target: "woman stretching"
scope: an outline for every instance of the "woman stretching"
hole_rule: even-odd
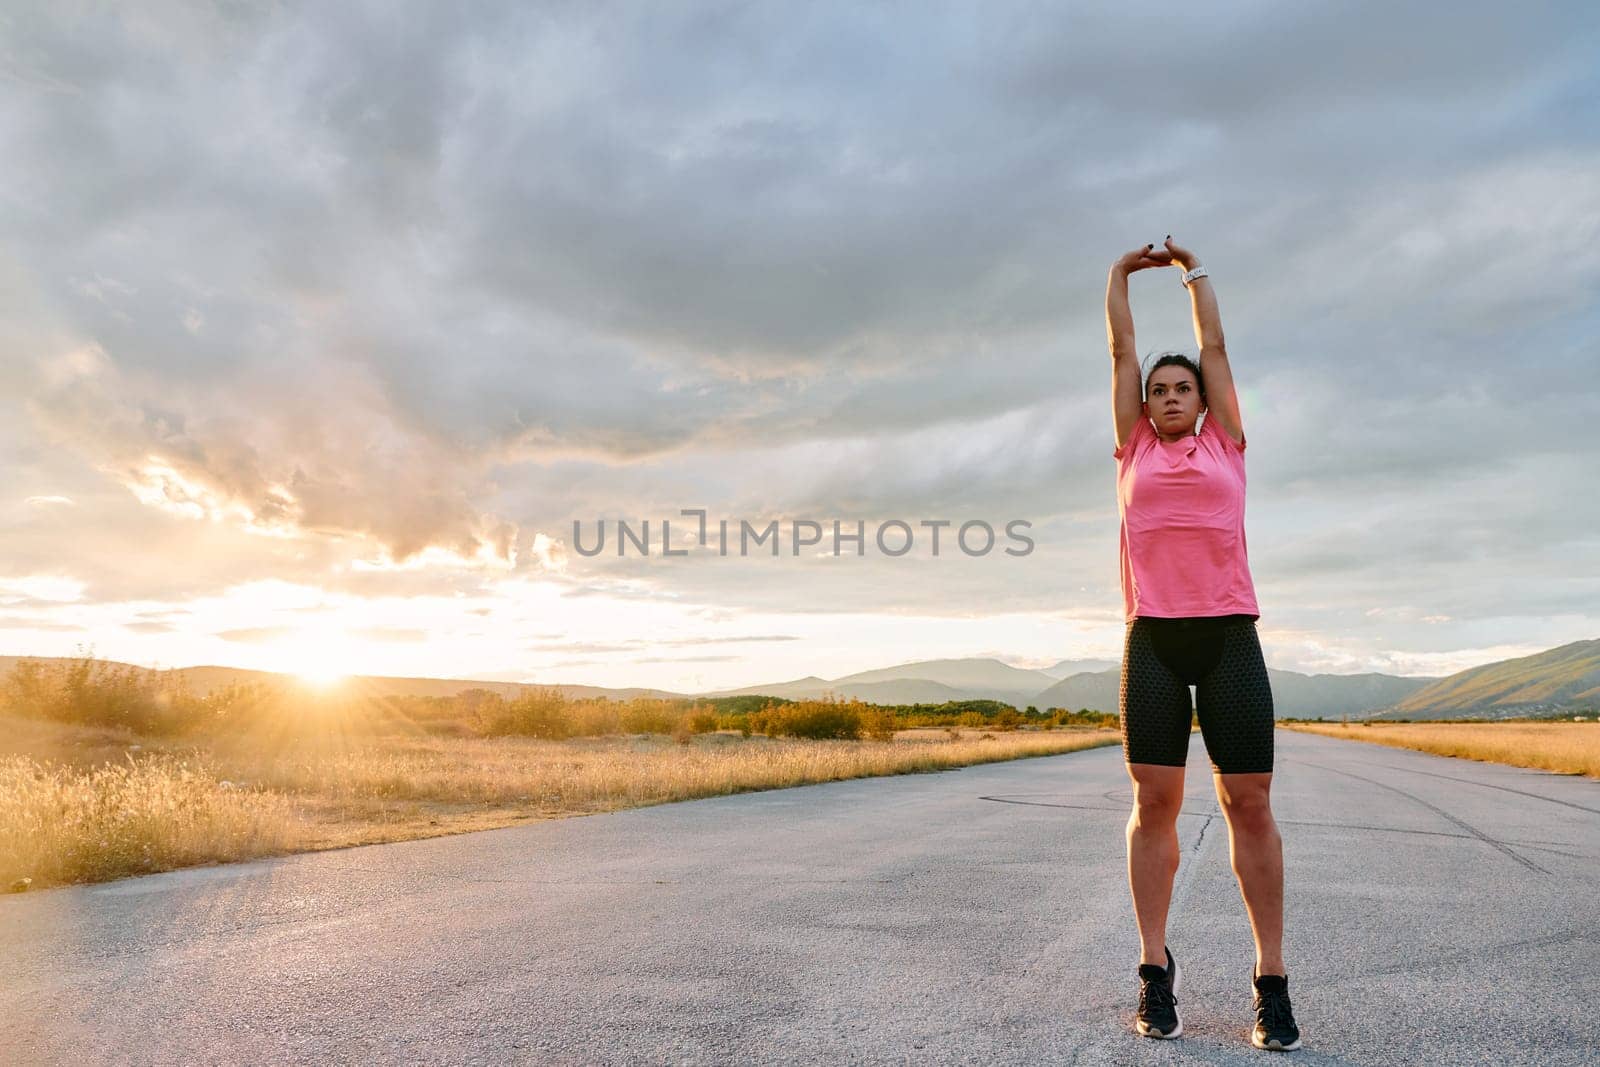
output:
[[[1230,835],[1231,859],[1254,934],[1256,963],[1252,979],[1256,1017],[1251,1043],[1260,1048],[1291,1051],[1301,1044],[1289,1001],[1282,949],[1283,873],[1281,840],[1270,807],[1275,710],[1255,624],[1259,614],[1248,565],[1244,527],[1245,439],[1214,291],[1194,254],[1172,243],[1169,235],[1162,250],[1150,244],[1123,256],[1111,269],[1107,289],[1107,326],[1112,359],[1119,509],[1121,520],[1120,566],[1127,622],[1119,708],[1126,768],[1133,782],[1134,806],[1127,830],[1129,878],[1141,943],[1138,1034],[1175,1039],[1183,1030],[1176,1003],[1180,969],[1165,941],[1169,905],[1180,856],[1175,823],[1181,807],[1192,714],[1197,714]],[[1192,302],[1200,364],[1176,353],[1161,356],[1142,384],[1128,294],[1128,276],[1137,270],[1180,265]]]

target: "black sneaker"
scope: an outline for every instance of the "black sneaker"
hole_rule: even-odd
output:
[[[1176,997],[1180,976],[1179,968],[1169,948],[1166,948],[1167,968],[1149,964],[1139,964],[1138,971],[1142,983],[1135,1029],[1140,1035],[1160,1039],[1176,1038],[1182,1034],[1182,1022],[1177,1010]]]
[[[1277,1051],[1288,1051],[1300,1048],[1300,1034],[1292,1013],[1286,975],[1256,975],[1253,968],[1254,1006],[1257,1019],[1252,1034],[1252,1044],[1258,1048]]]

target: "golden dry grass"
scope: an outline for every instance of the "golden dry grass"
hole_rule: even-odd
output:
[[[1282,725],[1287,729],[1416,750],[1445,756],[1493,762],[1600,779],[1600,722],[1406,723],[1374,722],[1370,724],[1296,723]]]
[[[203,767],[160,754],[142,761],[108,763],[86,772],[21,756],[0,757],[0,878],[7,887],[20,888],[162,870],[220,860],[235,860],[284,849],[293,838],[294,819],[285,797],[225,788]]]
[[[5,757],[0,768],[0,888],[27,877],[34,886],[95,881],[207,862],[235,861],[261,855],[415,838],[685,799],[867,776],[929,771],[993,761],[1062,753],[1119,742],[1115,730],[1074,728],[1042,732],[963,732],[954,740],[943,730],[901,731],[893,741],[815,741],[715,733],[693,737],[686,745],[660,735],[547,741],[524,738],[458,738],[421,735],[277,738],[273,744],[164,744],[106,730],[92,731],[0,718]],[[116,752],[121,762],[102,762]]]

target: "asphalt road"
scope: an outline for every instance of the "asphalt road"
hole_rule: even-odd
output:
[[[1286,844],[1288,973],[1305,1048],[1283,1055],[1249,1047],[1251,939],[1201,741],[1194,736],[1169,941],[1183,965],[1184,1038],[1164,1042],[1132,1035],[1138,946],[1125,875],[1124,828],[1131,796],[1118,747],[912,776],[861,780],[694,801],[445,838],[320,853],[0,898],[0,1063],[369,1062],[468,1063],[1240,1063],[1291,1057],[1303,1063],[1593,1064],[1600,1042],[1593,990],[1600,864],[1600,783],[1279,731],[1274,806]]]

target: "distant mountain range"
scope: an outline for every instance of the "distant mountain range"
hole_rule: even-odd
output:
[[[1277,716],[1303,718],[1498,718],[1566,712],[1593,714],[1600,705],[1600,639],[1576,642],[1534,655],[1484,665],[1441,678],[1395,676],[1377,673],[1351,675],[1309,674],[1269,669]],[[644,688],[610,688],[567,684],[546,686],[574,698],[604,696],[611,699],[713,697],[756,694],[793,699],[818,699],[827,695],[879,704],[940,704],[954,701],[995,700],[1018,707],[1117,710],[1121,666],[1111,660],[1063,660],[1047,668],[1022,669],[988,657],[913,662],[829,679],[814,676],[735,689],[691,694]],[[373,695],[449,696],[473,687],[509,695],[537,683],[356,675],[343,684]],[[225,685],[292,678],[270,672],[201,665],[164,672],[182,677],[193,691],[203,694]],[[8,674],[20,657],[0,656],[0,674]]]
[[[1015,668],[991,657],[921,661],[847,675],[830,680],[814,676],[788,681],[699,694],[705,696],[728,696],[754,694],[779,696],[791,699],[818,699],[829,692],[845,698],[887,704],[937,703],[972,700],[999,700],[1020,708],[1036,703],[1040,694],[1056,684],[1061,675],[1052,671]]]
[[[1434,682],[1432,678],[1404,677],[1373,673],[1351,675],[1307,674],[1268,668],[1276,717],[1314,718],[1319,717],[1368,717]],[[1119,703],[1120,667],[1104,671],[1077,675],[1064,680],[1039,696],[1037,705],[1115,711]]]
[[[1041,670],[1020,670],[993,659],[955,659],[913,663],[826,680],[813,676],[796,680],[704,694],[710,696],[764,694],[795,699],[817,699],[827,693],[876,703],[903,704],[987,699],[1004,701],[1017,707],[1116,710],[1119,702],[1120,665],[1099,661],[1069,661]],[[1299,717],[1364,716],[1388,707],[1437,681],[1432,678],[1399,677],[1380,674],[1340,675],[1312,675],[1268,669],[1278,715]],[[1082,664],[1091,667],[1061,676],[1061,670]]]

